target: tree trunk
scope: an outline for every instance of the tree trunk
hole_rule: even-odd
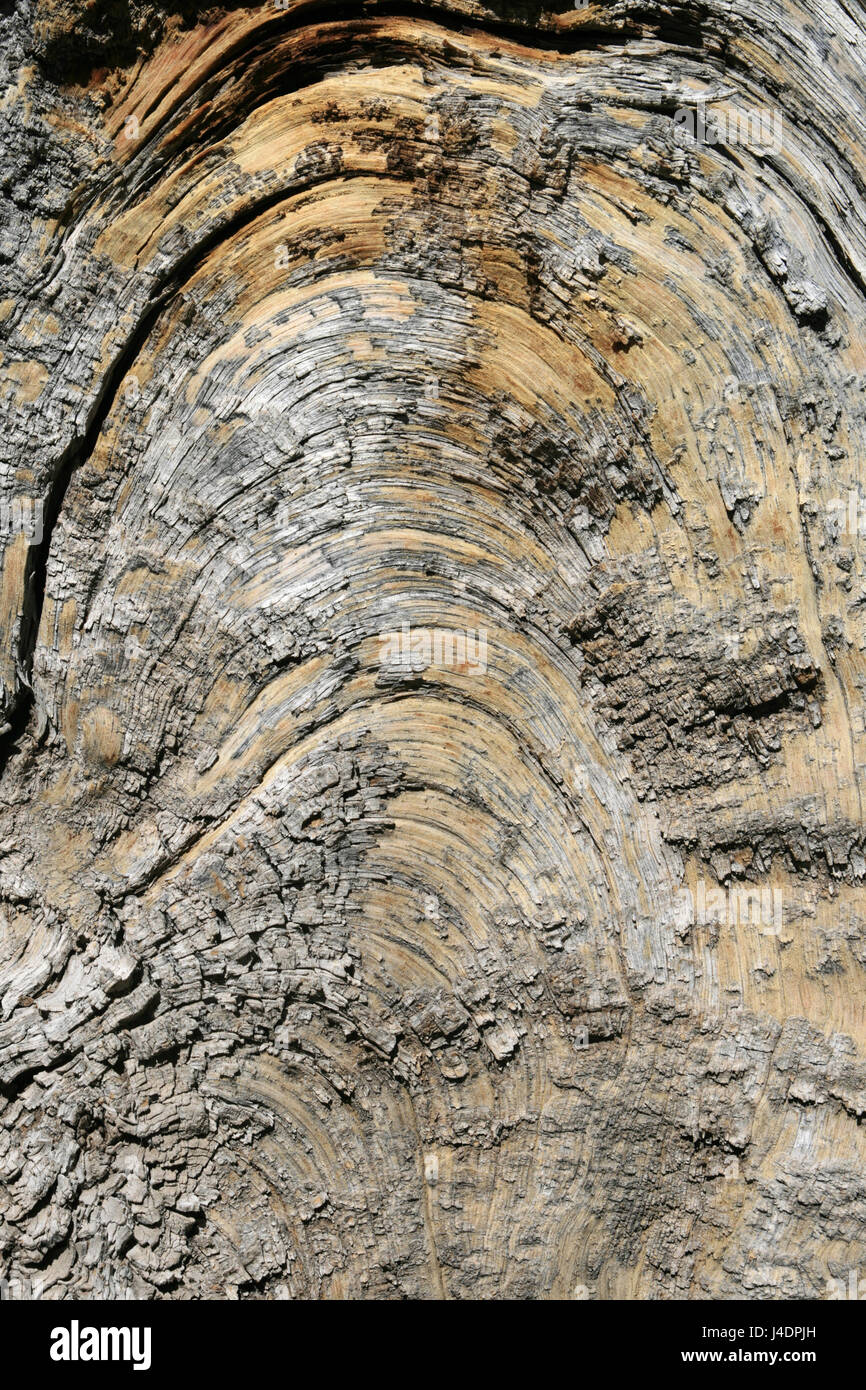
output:
[[[257,5],[208,12],[115,0],[25,0],[1,16],[6,191],[0,240],[3,391],[0,821],[0,1271],[9,1284],[50,1298],[827,1298],[866,1264],[864,702],[866,144],[863,11],[838,0],[611,4],[546,10],[529,0]]]

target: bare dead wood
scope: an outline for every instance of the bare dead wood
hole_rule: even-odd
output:
[[[47,1297],[823,1298],[866,1259],[864,928],[864,213],[864,12],[839,0],[595,5],[557,12],[515,3],[213,9],[41,2],[0,16],[4,71],[2,582],[0,586],[0,1272]]]

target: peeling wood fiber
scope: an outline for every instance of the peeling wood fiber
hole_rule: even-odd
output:
[[[535,3],[259,4],[209,10],[120,0],[19,0],[0,14],[2,192],[0,259],[0,1277],[49,1298],[821,1299],[866,1262],[866,834],[862,798],[866,742],[866,18],[842,0],[645,0],[548,10]]]

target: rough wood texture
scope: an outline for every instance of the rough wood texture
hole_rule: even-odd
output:
[[[46,1297],[475,1298],[824,1298],[866,1260],[866,910],[864,906],[864,476],[866,207],[863,9],[837,0],[595,5],[556,13],[531,4],[258,5],[208,12],[106,0],[23,0],[0,16],[4,148],[0,664],[4,720],[0,790],[0,1270]]]

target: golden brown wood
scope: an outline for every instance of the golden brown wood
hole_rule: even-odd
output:
[[[823,1298],[866,1261],[863,768],[864,760],[864,18],[841,0],[592,5],[559,13],[521,4],[259,6],[199,12],[38,0],[30,30],[18,13],[2,15],[6,190],[0,323],[5,401],[0,656],[4,719],[0,822],[0,1271],[47,1297],[478,1298]]]

